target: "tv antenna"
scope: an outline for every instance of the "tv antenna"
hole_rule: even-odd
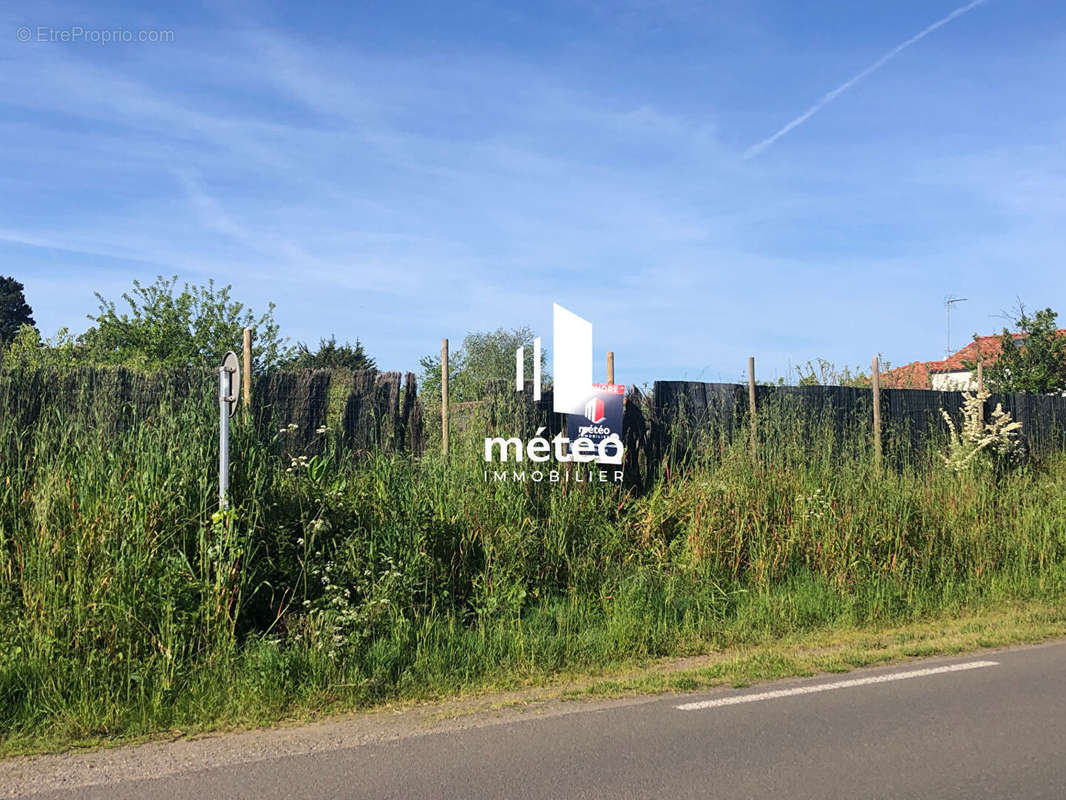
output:
[[[950,330],[950,318],[952,307],[954,304],[966,301],[969,298],[960,298],[953,295],[949,295],[944,298],[944,303],[946,311],[947,321],[947,341],[946,358],[950,358],[953,353],[951,346]]]

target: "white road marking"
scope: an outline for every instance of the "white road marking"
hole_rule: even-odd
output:
[[[828,691],[865,685],[882,683],[995,666],[1000,663],[992,661],[975,661],[964,663],[861,678],[852,679],[810,686],[805,686],[745,695],[733,696],[710,700],[688,703],[676,706],[678,710],[689,711],[741,704]]]

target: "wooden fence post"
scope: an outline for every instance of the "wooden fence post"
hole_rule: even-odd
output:
[[[977,392],[980,397],[984,392],[983,360],[979,351],[978,355],[977,370]],[[984,402],[982,401],[980,408],[980,421],[984,423]]]
[[[442,431],[442,452],[444,457],[448,458],[449,446],[449,357],[448,339],[444,337],[442,341],[441,356],[441,409]]]
[[[246,326],[243,331],[243,410],[246,417],[250,411],[251,393],[251,377],[252,371],[251,366],[252,362],[251,357],[251,329]]]
[[[757,432],[756,411],[755,372],[755,361],[754,357],[749,357],[748,362],[748,393],[750,425],[750,442],[751,456],[754,462],[757,456],[757,441],[756,436]]]
[[[881,418],[880,397],[879,358],[875,356],[872,360],[872,377],[873,415],[873,430],[875,467],[880,470],[882,459]]]
[[[615,377],[614,360],[614,351],[607,351],[607,383],[613,386]]]

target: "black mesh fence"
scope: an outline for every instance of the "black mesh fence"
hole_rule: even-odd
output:
[[[278,371],[261,376],[256,381],[252,404],[260,435],[266,438],[285,430],[283,441],[286,452],[319,453],[332,436],[337,438],[343,447],[362,455],[375,451],[423,453],[425,441],[424,422],[415,375],[411,373],[388,372],[382,373],[372,370],[308,370],[304,371]]]
[[[332,436],[344,447],[359,454],[377,451],[423,453],[426,445],[426,422],[415,376],[411,373],[339,370],[276,372],[255,376],[250,419],[262,441],[276,441],[285,428],[284,450],[314,454]],[[72,369],[30,368],[0,371],[0,413],[13,418],[17,429],[30,429],[48,413],[65,422],[87,424],[108,434],[117,433],[192,400],[203,404],[204,424],[214,424],[217,407],[217,371],[185,368],[145,374],[120,367],[85,367]],[[663,464],[717,456],[736,438],[749,436],[748,387],[742,384],[658,381],[650,397],[633,388],[627,397],[623,419],[627,483],[646,484]],[[830,430],[839,442],[860,451],[869,449],[872,431],[872,393],[870,389],[830,386],[756,386],[760,441],[765,445],[782,438],[802,447]],[[942,410],[958,422],[962,415],[964,393],[905,389],[881,390],[882,435],[886,462],[900,464],[927,456],[931,447],[942,447],[948,431]],[[518,393],[509,382],[501,382],[476,403],[456,404],[452,425],[463,425],[463,405],[476,405],[488,413],[478,418],[493,430],[534,433],[539,427],[550,438],[565,429],[565,416],[553,413],[550,388],[534,403],[530,386]],[[1038,456],[1066,448],[1066,395],[993,394],[985,403],[986,420],[998,404],[1021,424],[1026,453]]]
[[[353,371],[346,386],[341,418],[341,434],[344,445],[359,452],[369,452],[373,450],[406,451],[418,455],[423,452],[425,443],[424,418],[418,397],[416,377],[410,372],[403,376],[398,372],[379,373],[372,370]]]
[[[120,367],[101,367],[57,368],[41,367],[0,371],[0,412],[14,419],[17,429],[30,430],[46,415],[53,415],[72,424],[86,424],[107,434],[121,433],[141,421],[191,398],[208,403],[217,396],[218,373],[196,369],[173,369],[146,374]]]
[[[1017,394],[991,395],[986,406],[986,414],[1000,402],[1005,411],[1009,412],[1014,420],[1021,422],[1023,435],[1031,453],[1042,454],[1055,450],[1066,449],[1066,397],[1060,396]]]
[[[262,440],[270,441],[275,434],[285,431],[284,442],[287,449],[302,453],[312,454],[320,451],[326,438],[318,431],[327,427],[331,374],[329,370],[277,371],[257,376],[253,382],[252,401],[252,413],[257,432]]]
[[[279,450],[309,454],[320,452],[331,435],[345,446],[359,452],[378,450],[422,453],[424,446],[424,423],[415,375],[395,372],[307,370],[303,371],[277,371],[254,376],[250,420],[260,441],[277,443]],[[171,413],[191,400],[203,404],[203,424],[217,425],[218,372],[214,370],[180,369],[144,373],[120,367],[85,367],[77,368],[24,368],[0,372],[0,412],[14,422],[12,429],[30,431],[48,414],[67,424],[87,425],[108,434],[121,433],[157,414]]]
[[[748,386],[737,384],[661,381],[654,384],[653,402],[643,404],[649,413],[647,449],[650,463],[685,461],[695,453],[714,453],[739,436],[748,436]],[[869,446],[872,436],[873,393],[871,389],[831,386],[756,386],[756,416],[766,416],[779,427],[785,419],[790,430],[775,433],[809,441],[828,428],[838,440],[858,449]],[[899,464],[927,457],[931,448],[942,446],[949,432],[944,412],[960,425],[965,393],[906,389],[882,389],[881,394],[882,437],[886,460]],[[986,421],[998,404],[1022,425],[1021,434],[1027,453],[1040,456],[1066,448],[1066,395],[1007,394],[990,396],[983,407]],[[761,430],[760,440],[767,438]]]
[[[732,442],[750,437],[748,385],[678,381],[658,381],[649,397],[634,387],[627,395],[623,419],[625,450],[625,484],[645,488],[666,468],[720,457]],[[864,457],[873,453],[873,395],[870,389],[835,386],[756,386],[757,446],[763,453],[774,447],[790,447],[794,453],[813,452],[813,448],[830,446],[835,454]],[[885,388],[881,393],[882,438],[885,464],[896,467],[928,461],[944,450],[949,432],[943,411],[961,426],[964,393]],[[1022,424],[1022,438],[1027,454],[1039,456],[1066,448],[1066,396],[993,395],[984,403],[987,420],[998,403]],[[548,389],[538,403],[532,400],[531,386],[517,393],[510,382],[499,382],[479,404],[488,409],[488,426],[491,431],[526,432],[530,435],[541,426],[549,437],[566,429],[565,416],[552,413],[552,393]]]

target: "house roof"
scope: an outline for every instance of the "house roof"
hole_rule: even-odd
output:
[[[993,363],[998,357],[1001,351],[1000,335],[979,337],[947,358],[939,361],[927,362],[930,372],[953,372],[966,370],[965,362],[977,362],[979,354],[985,364]],[[1025,334],[1011,333],[1012,339],[1017,340],[1024,338]]]
[[[885,388],[902,388],[927,389],[931,387],[930,371],[927,363],[916,361],[909,364],[894,368],[880,375],[881,385]]]
[[[986,365],[995,362],[1001,351],[1000,335],[979,337],[946,359],[926,362],[917,361],[893,369],[881,375],[882,385],[888,388],[930,388],[932,374],[968,371],[965,362],[976,362],[979,357]],[[1012,338],[1016,341],[1025,337],[1024,333],[1011,333]],[[1066,335],[1066,328],[1056,331],[1061,335]]]

